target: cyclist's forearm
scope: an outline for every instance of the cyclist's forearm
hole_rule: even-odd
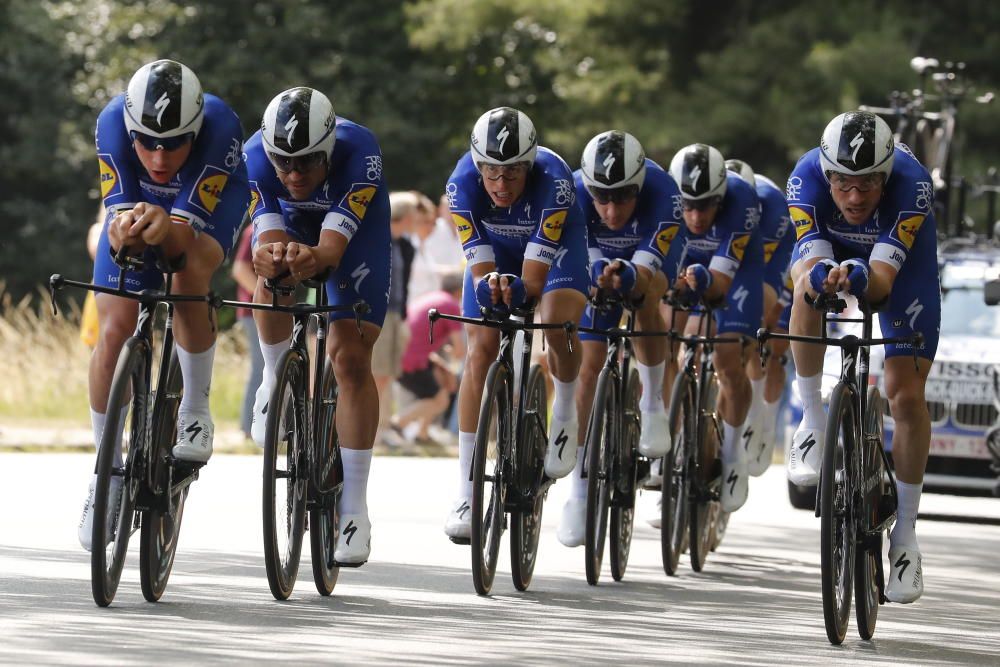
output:
[[[710,270],[713,278],[712,283],[705,292],[704,299],[708,302],[712,302],[724,299],[732,284],[732,278],[724,273],[714,270]]]
[[[526,259],[523,263],[522,272],[522,280],[525,286],[527,296],[530,298],[539,298],[544,288],[549,270],[549,265],[539,261]]]
[[[874,304],[879,304],[887,299],[892,289],[897,272],[892,266],[883,262],[875,261],[870,264],[869,284],[866,294],[869,303]]]
[[[645,294],[649,286],[652,277],[652,273],[647,267],[636,265],[636,282],[634,287],[630,294],[631,298],[638,298]]]
[[[331,230],[323,230],[320,235],[320,240],[318,245],[313,248],[317,263],[317,270],[321,271],[327,268],[335,269],[339,266],[348,243],[349,239],[338,232]]]

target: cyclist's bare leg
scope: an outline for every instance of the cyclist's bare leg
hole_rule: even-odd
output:
[[[744,348],[742,344],[727,343],[714,346],[713,360],[719,380],[719,399],[718,403],[720,415],[726,424],[737,427],[743,424],[749,409],[751,398],[751,386],[745,370],[746,366]],[[722,333],[721,338],[741,339],[737,333]]]
[[[378,420],[378,411],[372,408],[378,404],[378,395],[371,367],[372,348],[381,330],[378,326],[369,322],[362,322],[362,333],[359,333],[354,319],[341,319],[331,322],[331,333],[327,348],[339,388],[337,418],[337,430],[343,449],[370,450],[373,446]]]
[[[582,341],[582,361],[579,373],[576,394],[576,402],[579,425],[579,443],[585,442],[586,432],[595,393],[597,380],[607,354],[607,342],[593,340]]]
[[[545,330],[545,336],[548,353],[549,368],[554,378],[562,382],[571,382],[576,380],[582,360],[582,350],[578,334],[574,331],[570,337],[572,344],[572,353],[567,348],[567,335],[564,329]],[[540,306],[541,323],[561,323],[567,321],[578,323],[582,316],[586,303],[586,298],[580,291],[569,289],[556,289],[542,295]]]
[[[186,261],[184,269],[175,275],[173,281],[173,292],[182,295],[206,295],[209,291],[212,277],[224,259],[223,249],[216,240],[207,234],[203,233],[191,240],[185,251]],[[176,341],[179,346],[191,353],[198,353],[206,351],[215,343],[216,333],[214,310],[204,303],[192,302],[186,303],[180,302],[175,304],[174,332]]]
[[[665,349],[666,361],[664,377],[663,396],[665,407],[669,412],[669,404],[672,393],[674,381],[683,363],[683,344],[674,340],[668,340]],[[660,304],[660,311],[666,327],[673,325],[673,331],[686,332],[689,318],[688,312],[679,310],[675,313],[673,307],[666,304]]]
[[[99,330],[98,340],[90,360],[88,388],[91,410],[102,415],[106,412],[109,391],[118,357],[124,342],[134,333],[138,312],[138,303],[132,300],[107,294],[96,294],[95,299],[98,314]]]
[[[291,335],[293,318],[290,314],[260,310],[254,310],[253,315],[259,334],[259,338],[262,344],[272,345],[288,340]],[[260,234],[257,240],[257,246],[279,242],[287,245],[293,239],[283,230],[269,230]],[[257,286],[254,295],[254,303],[272,304],[272,293],[264,287],[264,278],[258,276]],[[294,295],[278,296],[278,304],[288,305],[294,302]],[[291,278],[286,278],[282,284],[288,284],[292,282]]]
[[[892,356],[885,360],[885,387],[895,425],[893,436],[893,457],[897,479],[908,484],[922,484],[928,456],[931,427],[924,393],[931,362],[919,357],[915,368],[912,356]]]
[[[667,288],[667,281],[662,272],[657,271],[652,277],[646,290],[643,302],[635,314],[636,318],[636,329],[640,331],[667,331],[667,326],[660,309],[661,299]],[[654,366],[664,361],[667,353],[668,342],[665,337],[640,337],[634,339],[635,356],[638,361],[648,366]]]
[[[496,358],[499,348],[499,333],[495,330],[473,325],[465,325],[468,344],[466,358],[458,395],[459,425],[459,432],[476,433],[486,375],[490,365]]]
[[[809,284],[808,271],[818,260],[811,259],[805,262],[797,262],[792,269],[795,284],[789,329],[791,334],[802,336],[821,336],[821,313],[807,304],[804,300]],[[801,377],[813,377],[822,372],[825,349],[825,345],[792,341],[791,347],[797,375]]]

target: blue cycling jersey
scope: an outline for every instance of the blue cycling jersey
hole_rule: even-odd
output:
[[[594,206],[592,197],[584,184],[581,170],[574,172],[576,192],[587,225],[589,258],[591,263],[601,258],[631,260],[635,265],[646,267],[652,272],[663,271],[671,285],[676,278],[684,246],[685,229],[680,191],[672,177],[658,164],[647,158],[645,178],[631,219],[620,229],[612,230],[603,222]]]
[[[511,207],[497,208],[484,188],[481,176],[468,151],[460,158],[446,186],[446,196],[469,265],[495,261],[498,251],[551,265],[563,247],[564,230],[571,226],[583,226],[582,214],[577,203],[572,172],[566,163],[556,153],[539,146],[535,161],[528,175],[525,191]]]
[[[761,209],[760,226],[765,263],[764,282],[772,287],[780,295],[789,268],[790,260],[795,241],[787,203],[781,189],[767,177],[755,174],[756,189]]]
[[[726,194],[719,207],[715,220],[707,232],[698,235],[687,229],[685,253],[681,266],[686,267],[696,263],[705,265],[709,268],[733,278],[744,264],[755,267],[762,266],[762,254],[759,229],[760,208],[757,195],[752,187],[735,174],[728,173]]]

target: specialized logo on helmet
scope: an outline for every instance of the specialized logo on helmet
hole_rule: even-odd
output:
[[[181,104],[170,104],[175,99],[180,100],[183,74],[180,64],[172,61],[161,61],[149,70],[146,86],[142,115],[142,125],[149,128],[155,127],[162,132],[172,130],[178,127],[181,121]]]
[[[293,116],[285,123],[284,128],[286,132],[286,139],[289,144],[294,144],[294,134],[299,122],[297,118]]]
[[[499,142],[499,149],[500,153],[503,153],[505,144],[509,136],[509,132],[508,128],[504,125],[497,134],[497,139]]]
[[[347,209],[351,211],[359,221],[363,219],[367,211],[368,206],[374,197],[377,187],[366,183],[354,183],[340,204],[341,208]]]
[[[908,249],[912,249],[916,235],[925,219],[925,215],[913,212],[901,212],[898,221],[890,233],[890,237],[900,242]]]
[[[742,261],[744,256],[746,247],[752,234],[739,234],[734,236],[730,246],[729,253],[732,258],[738,261]]]
[[[696,164],[692,168],[689,173],[690,191],[697,193],[698,191],[698,182],[700,179],[702,172],[700,165]]]
[[[626,179],[624,159],[625,149],[625,134],[616,131],[608,133],[598,144],[595,153],[595,166],[601,165],[603,172],[595,168],[594,175],[595,179],[609,185],[619,183]]]
[[[222,192],[228,180],[229,175],[225,170],[207,164],[203,169],[194,189],[189,197],[189,202],[206,214],[212,214],[221,199]]]
[[[288,153],[296,153],[308,147],[310,142],[309,129],[309,113],[312,95],[312,89],[296,88],[281,99],[275,114],[273,133],[273,142],[274,146]],[[297,128],[301,123],[306,128],[304,133],[297,132]]]
[[[660,223],[660,228],[657,233],[655,239],[656,245],[661,254],[665,256],[668,254],[670,247],[680,228],[679,223],[668,222]]]
[[[837,154],[837,162],[853,171],[863,170],[875,165],[875,118],[873,114],[849,113],[845,115],[840,137],[840,143]]]
[[[605,158],[602,164],[605,168],[605,180],[610,180],[610,171],[616,160],[615,155],[608,154]]]
[[[544,237],[550,241],[554,242],[558,242],[561,237],[568,211],[564,209],[552,211],[551,209],[547,209],[542,212],[543,223],[542,221],[542,232]]]
[[[518,143],[519,125],[517,112],[509,109],[501,109],[491,115],[487,132],[487,144],[485,154],[493,159],[504,161],[516,157],[519,149]],[[512,134],[514,138],[508,142]]]
[[[796,232],[796,240],[800,240],[806,235],[812,231],[814,227],[814,221],[813,216],[802,207],[798,206],[790,206],[789,210]]]
[[[165,91],[156,102],[154,108],[158,110],[157,118],[157,122],[162,128],[162,115],[171,102]]]
[[[117,170],[114,165],[113,157],[109,154],[100,154],[98,157],[99,164],[101,193],[102,199],[114,195],[121,194],[122,189]]]
[[[475,235],[475,230],[471,222],[472,216],[471,211],[451,211],[452,219],[458,233],[460,240],[463,245],[472,240],[478,240],[478,235]]]

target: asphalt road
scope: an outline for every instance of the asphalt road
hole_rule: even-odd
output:
[[[843,647],[830,647],[824,634],[819,586],[818,519],[788,506],[782,469],[776,466],[752,483],[749,503],[731,520],[729,533],[700,575],[687,569],[669,579],[660,566],[659,534],[642,520],[655,508],[655,492],[643,496],[626,580],[615,584],[606,570],[598,587],[585,584],[582,550],[559,545],[554,532],[568,485],[559,483],[550,491],[536,576],[528,593],[518,593],[510,583],[506,540],[492,597],[478,597],[472,588],[468,548],[451,544],[440,530],[455,483],[454,459],[375,458],[369,496],[374,529],[372,561],[359,570],[343,570],[332,598],[321,598],[313,588],[306,549],[295,594],[288,602],[274,602],[267,587],[262,554],[259,459],[251,456],[217,456],[204,471],[189,497],[177,560],[163,601],[146,604],[139,590],[136,541],[113,607],[97,609],[90,596],[89,557],[77,544],[76,527],[92,463],[90,456],[75,454],[0,454],[0,662],[11,664],[155,664],[268,661],[431,664],[495,663],[520,664],[584,663],[821,664],[1000,664],[1000,585],[996,574],[1000,551],[1000,501],[926,495],[921,510],[948,517],[987,517],[993,523],[973,524],[950,520],[921,521],[917,527],[924,553],[925,596],[915,605],[882,607],[874,642],[862,642],[853,627]]]

